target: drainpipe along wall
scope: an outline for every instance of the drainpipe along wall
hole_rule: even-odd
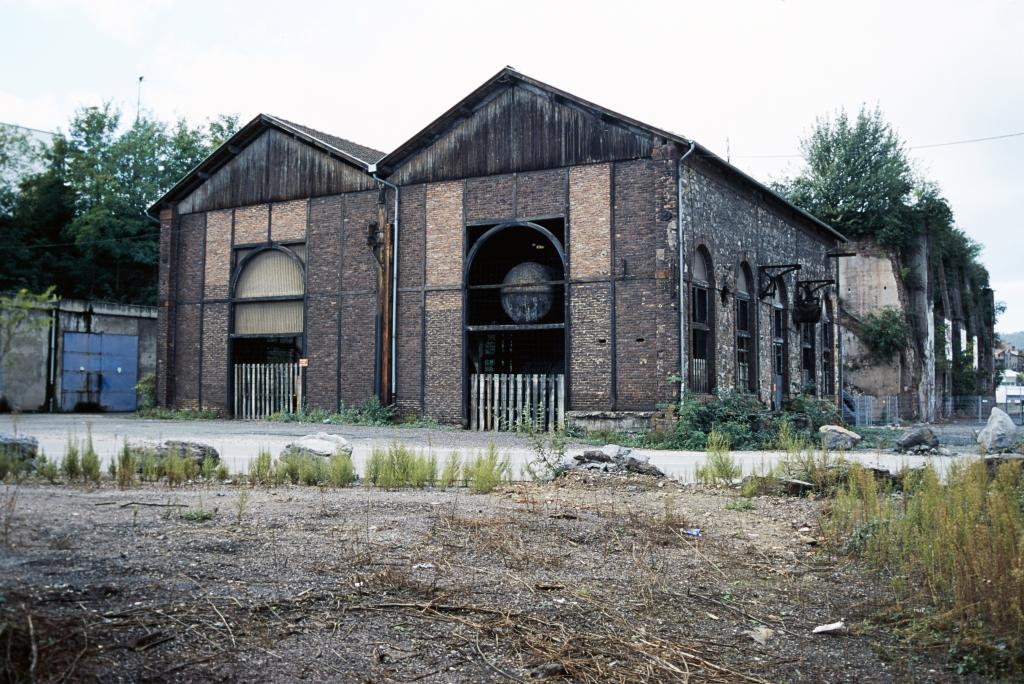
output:
[[[390,285],[391,292],[390,303],[390,333],[388,342],[389,346],[389,377],[381,380],[387,383],[387,389],[385,393],[393,402],[396,395],[397,383],[397,332],[398,276],[400,241],[399,201],[400,193],[400,187],[379,177],[376,172],[376,164],[370,164],[368,170],[375,181],[394,191],[393,211],[393,218],[391,282],[384,285]]]
[[[679,299],[678,304],[679,318],[680,388],[679,395],[680,401],[684,398],[686,387],[686,373],[687,369],[686,356],[686,318],[687,312],[685,306],[684,253],[684,230],[683,223],[684,175],[684,161],[694,152],[696,143],[692,140],[686,153],[681,156],[677,163],[677,237],[678,257]]]

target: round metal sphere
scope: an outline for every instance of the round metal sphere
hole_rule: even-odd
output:
[[[501,291],[501,301],[503,310],[516,324],[533,323],[542,319],[550,310],[554,302],[554,286],[543,283],[552,279],[547,267],[534,262],[524,262],[512,268],[503,280]]]

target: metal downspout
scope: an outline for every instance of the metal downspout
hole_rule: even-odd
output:
[[[394,221],[392,280],[390,343],[390,392],[393,402],[396,398],[397,382],[397,323],[399,250],[400,246],[399,198],[400,190],[398,186],[380,178],[375,171],[370,172],[374,180],[394,190]]]
[[[680,402],[684,397],[687,383],[686,382],[686,320],[684,269],[684,240],[683,217],[683,163],[695,150],[696,141],[691,141],[689,150],[681,156],[677,163],[677,232],[679,288],[679,312],[680,394]]]

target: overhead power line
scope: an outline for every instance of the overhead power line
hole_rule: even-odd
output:
[[[1024,136],[1024,131],[999,135],[929,144],[908,146],[907,149],[912,150],[942,147],[959,145],[998,140],[1016,137]],[[752,155],[734,155],[738,158],[755,158],[770,159],[799,158],[803,156],[799,154],[756,154]]]

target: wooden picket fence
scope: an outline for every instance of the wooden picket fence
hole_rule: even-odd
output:
[[[483,431],[492,430],[508,431],[517,429],[522,426],[530,426],[541,431],[550,431],[564,427],[565,419],[565,376],[561,374],[472,374],[470,392],[470,429]]]
[[[267,363],[263,364],[234,364],[234,414],[237,419],[261,419],[278,412],[297,412],[302,405],[303,388],[302,373],[298,363]]]

